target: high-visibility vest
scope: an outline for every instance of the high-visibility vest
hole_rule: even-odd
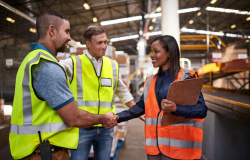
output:
[[[84,110],[92,114],[101,114],[99,115],[105,114],[110,111],[116,113],[114,99],[114,93],[116,89],[118,81],[118,63],[115,61],[107,57],[103,56],[101,73],[99,77],[97,75],[94,67],[91,61],[86,54],[81,55],[72,57],[74,68],[73,76],[71,84],[71,90],[74,96],[77,105],[80,110]],[[99,124],[97,126],[101,127],[103,125]]]
[[[145,83],[144,90],[145,115],[145,133],[146,143],[145,150],[148,155],[157,155],[161,153],[171,158],[178,159],[201,159],[202,149],[203,127],[203,119],[195,118],[191,118],[188,122],[178,123],[166,126],[161,126],[161,121],[163,114],[163,110],[160,110],[158,104],[157,99],[155,95],[155,85],[157,77],[157,74],[149,77]],[[195,73],[194,71],[190,71],[182,69],[178,73],[177,78],[173,81],[183,80],[186,74],[194,75]],[[176,119],[176,115],[168,115],[171,116]]]
[[[70,127],[65,123],[63,121],[57,113],[57,112],[53,110],[47,102],[38,98],[35,93],[33,87],[31,70],[32,66],[38,64],[42,58],[43,59],[57,64],[60,66],[57,60],[48,52],[44,50],[40,49],[36,49],[28,54],[23,61],[18,70],[16,78],[15,92],[11,119],[11,123],[9,139],[11,153],[14,159],[20,159],[25,157],[31,154],[38,146],[40,142],[39,139],[38,131],[42,132],[41,133],[42,140],[49,140],[50,144],[61,147],[72,149],[76,149],[78,144],[79,136],[79,129],[77,128]],[[65,73],[67,80],[68,85],[70,84],[68,78]]]

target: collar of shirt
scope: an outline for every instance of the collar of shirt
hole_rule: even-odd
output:
[[[40,49],[44,50],[48,52],[54,57],[55,57],[57,61],[58,61],[58,60],[54,54],[45,46],[41,44],[38,42],[34,43],[31,43],[31,51],[38,49]]]
[[[168,69],[164,71],[162,71],[162,68],[159,68],[158,76],[162,77],[163,76],[166,78],[170,76],[170,74],[169,69]]]
[[[91,55],[90,54],[87,50],[86,54],[89,59],[93,62],[94,61],[98,62],[102,62],[103,57],[99,58],[98,61],[95,59],[97,58],[95,58]]]

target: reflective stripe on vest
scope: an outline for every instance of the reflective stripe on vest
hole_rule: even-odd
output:
[[[70,127],[63,122],[59,123],[50,123],[39,125],[38,126],[32,125],[33,116],[31,102],[31,92],[29,86],[30,80],[29,69],[31,64],[38,61],[41,55],[42,55],[54,61],[51,57],[41,52],[40,52],[30,61],[29,61],[25,67],[25,71],[23,80],[22,84],[23,90],[23,126],[19,126],[14,124],[11,124],[10,133],[27,134],[37,134],[40,129],[41,133],[50,132],[50,131],[57,132],[68,128]]]
[[[32,125],[33,113],[32,114],[31,98],[31,94],[29,86],[30,81],[29,69],[31,64],[39,60],[40,56],[41,55],[45,56],[53,61],[54,61],[51,57],[41,52],[39,52],[36,57],[35,57],[30,61],[27,64],[25,68],[24,78],[23,79],[22,85],[23,89],[23,116],[24,120],[23,121],[23,125]]]
[[[95,107],[99,105],[99,101],[84,101],[81,99],[79,100],[77,100],[76,104],[77,106],[86,107]],[[113,107],[111,106],[115,104],[114,100],[111,102],[100,102],[100,106],[103,107]]]
[[[183,125],[184,126],[188,126],[198,128],[203,129],[203,122],[199,122],[194,120],[188,120],[190,121],[179,123],[173,124],[170,126],[179,126]],[[157,123],[157,119],[155,118],[145,118],[145,124],[150,125],[156,125]],[[161,123],[162,117],[163,116],[159,116],[158,119],[158,123]]]
[[[165,145],[173,147],[188,148],[202,149],[202,142],[189,141],[179,140],[167,138],[162,138],[158,137],[158,144],[161,145]],[[146,139],[146,145],[151,146],[157,146],[157,139]]]
[[[75,101],[77,106],[86,107],[94,107],[99,106],[99,102],[101,107],[111,107],[115,104],[114,100],[111,102],[94,101],[85,101],[81,98],[83,98],[83,90],[82,71],[82,67],[81,58],[79,56],[75,56],[76,64],[77,82],[77,101]],[[110,59],[111,61],[113,73],[113,92],[115,92],[117,80],[117,70],[116,63],[111,59]]]
[[[69,128],[69,126],[63,122],[59,122],[61,123],[50,123],[38,125],[30,125],[20,126],[13,124],[11,125],[10,130],[11,133],[16,133],[20,135],[29,134],[37,134],[39,130],[41,133],[52,132],[58,132],[62,130],[64,130],[68,128]]]
[[[156,155],[160,153],[160,152],[167,156],[171,158],[178,159],[199,159],[201,155],[202,144],[202,140],[203,120],[205,119],[197,119],[193,118],[186,122],[178,123],[162,127],[161,122],[163,113],[162,109],[160,112],[156,98],[154,89],[156,80],[158,75],[151,75],[147,80],[144,87],[144,92],[145,114],[145,134],[146,144],[145,148],[148,155]],[[185,73],[191,73],[188,75],[191,75],[195,72],[182,69],[179,72],[177,77],[174,81],[183,80],[187,77]]]
[[[76,149],[78,144],[79,134],[79,129],[77,128],[69,127],[61,118],[51,107],[47,102],[39,99],[35,93],[32,83],[32,66],[37,65],[41,59],[45,60],[49,62],[57,64],[59,66],[57,59],[47,51],[41,49],[37,49],[30,52],[24,59],[18,70],[16,78],[15,93],[14,97],[12,114],[9,138],[9,142],[11,153],[14,159],[21,159],[29,155],[36,149],[39,144],[38,131],[42,132],[41,133],[42,139],[49,140],[51,144],[65,148],[72,149]],[[66,78],[68,86],[70,85],[68,78],[65,73]]]

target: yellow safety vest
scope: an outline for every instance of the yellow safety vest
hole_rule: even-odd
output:
[[[90,59],[85,54],[81,55],[72,57],[74,68],[73,78],[71,84],[71,90],[74,96],[77,105],[80,110],[84,110],[92,114],[98,114],[102,115],[110,111],[116,113],[114,99],[114,93],[116,89],[118,81],[118,63],[115,61],[104,56],[103,57],[101,73],[99,77],[97,75],[94,67]],[[99,124],[95,125],[100,127],[103,125]]]
[[[38,131],[40,131],[42,139],[45,140],[45,139],[49,140],[51,145],[53,145],[71,149],[76,149],[78,144],[79,134],[79,129],[70,127],[65,123],[63,121],[57,113],[50,106],[47,102],[39,99],[36,95],[33,88],[32,82],[31,67],[39,63],[41,59],[53,62],[59,65],[58,60],[48,52],[41,49],[36,50],[32,51],[26,56],[18,70],[16,78],[15,92],[11,122],[9,141],[10,145],[11,153],[14,159],[20,159],[25,157],[31,154],[38,146],[40,142],[39,140]],[[70,84],[67,76],[66,75],[68,85]]]

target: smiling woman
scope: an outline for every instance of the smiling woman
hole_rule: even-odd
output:
[[[168,35],[156,37],[153,42],[151,48],[151,56],[153,67],[159,67],[158,73],[147,78],[146,82],[144,84],[144,92],[139,101],[130,109],[116,114],[119,118],[118,123],[139,117],[145,113],[145,133],[146,143],[145,148],[148,160],[192,159],[200,159],[202,151],[201,147],[202,143],[202,137],[203,133],[202,127],[204,118],[207,113],[207,107],[201,92],[196,105],[190,105],[182,106],[171,101],[165,99],[167,96],[170,84],[174,81],[184,80],[186,74],[194,78],[198,76],[194,71],[190,71],[182,69],[179,64],[180,56],[179,48],[174,37]],[[181,116],[187,119],[187,122],[173,124],[165,126],[161,126],[161,123],[163,112],[167,113],[170,121],[177,116]]]
[[[152,62],[154,67],[161,67],[162,71],[164,71],[170,68],[170,75],[175,79],[178,73],[178,69],[180,66],[179,62],[180,56],[179,48],[177,43],[174,37],[167,35],[166,36],[162,36],[155,38],[152,44],[151,49],[152,52],[150,58],[151,56]]]

